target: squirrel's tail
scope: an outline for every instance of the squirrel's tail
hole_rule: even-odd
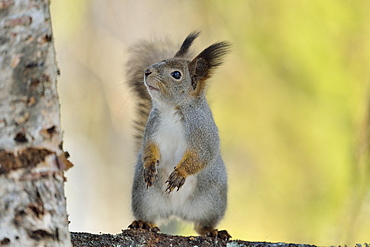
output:
[[[174,56],[176,52],[175,46],[168,40],[154,41],[140,41],[129,49],[130,56],[127,63],[127,82],[137,98],[136,108],[137,116],[134,125],[136,132],[135,136],[137,144],[137,148],[141,146],[142,140],[145,127],[152,105],[150,96],[144,84],[144,70],[151,65]]]

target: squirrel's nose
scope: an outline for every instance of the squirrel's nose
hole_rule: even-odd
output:
[[[150,75],[152,72],[151,68],[150,67],[148,68],[144,71],[144,73],[146,77]]]

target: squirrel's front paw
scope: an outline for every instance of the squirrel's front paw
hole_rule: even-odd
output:
[[[157,162],[152,162],[149,164],[144,165],[144,180],[148,188],[152,186],[153,186],[157,173],[157,165],[159,164],[159,160],[155,161]]]
[[[185,175],[181,174],[175,167],[175,169],[170,175],[166,183],[168,183],[167,189],[165,191],[169,193],[172,192],[177,186],[177,191],[182,187],[185,182]]]

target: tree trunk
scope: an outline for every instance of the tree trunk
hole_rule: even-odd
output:
[[[56,64],[48,0],[0,0],[0,245],[19,246],[71,246],[66,209],[66,202],[64,194],[64,170],[68,169],[71,165],[62,149],[62,133],[60,125],[60,117],[58,96],[56,88],[56,79],[58,72]]]

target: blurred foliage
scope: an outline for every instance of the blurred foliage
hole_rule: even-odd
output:
[[[332,0],[224,1],[149,1],[87,1],[53,0],[51,5],[58,59],[62,72],[59,83],[66,148],[71,154],[75,167],[68,172],[67,193],[72,231],[118,232],[132,221],[129,209],[130,191],[134,159],[131,124],[134,99],[123,83],[127,47],[139,38],[145,38],[169,36],[180,42],[190,31],[200,30],[204,33],[194,45],[197,51],[218,40],[229,40],[233,45],[232,53],[210,82],[208,97],[220,130],[223,154],[228,167],[230,186],[228,213],[219,228],[227,228],[234,238],[249,240],[294,242],[331,245],[368,241],[370,229],[369,152],[369,102],[370,34],[369,1]],[[183,234],[195,234],[188,226],[180,226]]]

